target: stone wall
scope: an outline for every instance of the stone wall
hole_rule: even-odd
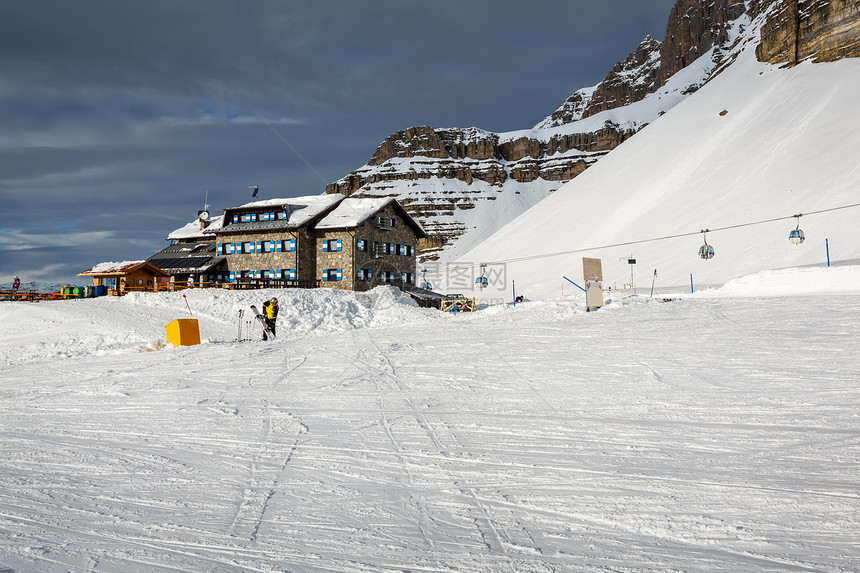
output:
[[[418,241],[413,229],[393,207],[388,206],[354,230],[338,230],[319,232],[315,242],[318,272],[316,278],[321,280],[323,269],[342,269],[342,281],[326,281],[323,286],[347,290],[365,291],[380,284],[381,271],[390,271],[396,273],[394,285],[401,284],[401,272],[416,273],[417,256],[387,255],[378,258],[374,256],[373,243],[390,243],[412,246],[417,254]],[[323,241],[338,239],[342,240],[342,250],[338,252],[323,252]],[[395,219],[394,228],[382,230],[375,224],[378,216]],[[357,269],[369,270],[373,272],[373,282],[357,280]],[[357,251],[356,244],[357,239],[365,240],[367,247],[364,252]]]
[[[296,254],[292,252],[271,253],[264,252],[260,253],[234,254],[225,255],[227,272],[236,272],[248,270],[258,270],[263,271],[273,269],[287,269],[296,268]],[[218,243],[242,243],[262,241],[267,242],[273,240],[288,240],[296,237],[292,234],[284,232],[275,232],[264,234],[260,233],[252,234],[247,233],[239,234],[220,235],[216,238]]]
[[[296,253],[298,260],[297,279],[301,281],[316,281],[319,277],[316,252],[316,236],[304,228],[296,231],[297,241],[297,248]]]

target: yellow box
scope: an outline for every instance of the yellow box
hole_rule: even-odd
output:
[[[200,344],[199,326],[197,319],[177,319],[165,326],[167,343],[173,343],[175,347],[186,345],[195,345]]]

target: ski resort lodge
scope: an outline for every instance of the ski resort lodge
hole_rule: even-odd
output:
[[[164,271],[170,277],[159,281],[198,286],[230,285],[235,288],[255,288],[263,286],[313,288],[322,286],[350,290],[368,290],[380,284],[415,285],[417,240],[428,237],[423,229],[394,198],[348,198],[339,193],[313,196],[259,201],[224,210],[223,216],[210,218],[207,211],[198,212],[198,219],[168,235],[171,245],[147,259],[148,263]]]

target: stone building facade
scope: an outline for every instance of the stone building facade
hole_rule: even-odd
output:
[[[223,226],[210,232],[214,236],[218,255],[225,258],[222,281],[239,285],[249,283],[310,288],[322,286],[350,290],[367,290],[381,284],[414,284],[418,240],[427,237],[422,228],[395,199],[361,199],[329,194],[320,196],[260,201],[225,210]]]
[[[350,198],[317,225],[317,257],[318,271],[324,285],[342,289],[364,291],[381,284],[400,285],[414,285],[416,278],[416,257],[419,240],[427,237],[423,230],[395,199],[366,199]],[[338,219],[339,211],[354,215],[350,218]]]

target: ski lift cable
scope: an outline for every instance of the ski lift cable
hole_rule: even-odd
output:
[[[856,207],[860,206],[860,203],[847,205],[787,216],[715,228],[710,228],[697,231],[618,243],[606,245],[589,247],[565,251],[500,260],[478,263],[482,265],[496,265],[561,256],[611,248],[633,245],[692,236],[712,232],[722,231],[791,219],[798,217],[818,214]],[[478,266],[472,263],[472,267]]]

